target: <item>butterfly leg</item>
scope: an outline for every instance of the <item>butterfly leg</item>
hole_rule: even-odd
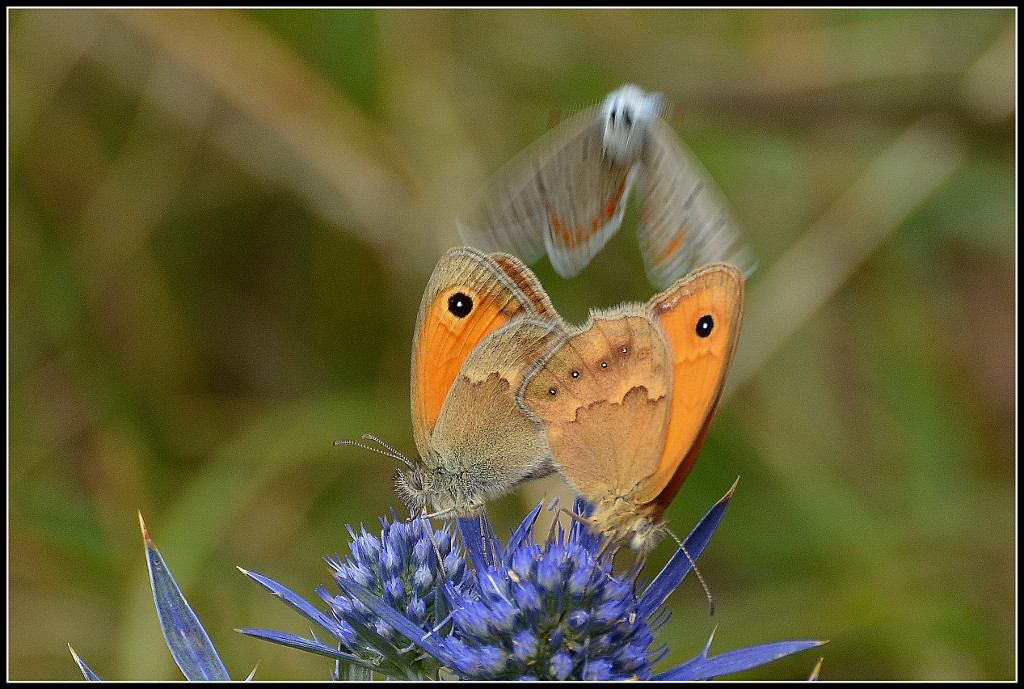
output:
[[[548,543],[556,543],[556,534],[560,529],[560,523],[559,519],[562,512],[569,512],[564,508],[559,508],[552,521],[547,538]]]
[[[646,563],[647,557],[645,554],[637,554],[634,558],[630,566],[625,575],[625,576],[633,581],[635,585],[643,568]]]

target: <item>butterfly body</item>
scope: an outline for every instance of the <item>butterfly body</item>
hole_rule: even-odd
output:
[[[591,526],[611,543],[645,553],[655,545],[664,527],[664,513],[697,457],[720,396],[738,336],[743,302],[743,274],[732,265],[716,264],[703,267],[644,304],[629,304],[611,310],[594,312],[586,325],[557,334],[547,354],[539,359],[519,389],[518,402],[543,425],[556,467],[582,496],[595,505]]]
[[[722,196],[699,161],[682,144],[660,114],[665,107],[661,94],[650,94],[631,84],[610,93],[600,105],[584,110],[551,131],[521,153],[493,177],[474,206],[457,223],[464,242],[487,250],[512,252],[530,264],[546,253],[557,273],[567,278],[577,275],[620,228],[628,197],[635,184],[639,185],[642,207],[637,234],[648,279],[662,289],[697,266],[721,260],[738,266],[748,275],[755,263]]]
[[[470,248],[452,249],[441,258],[425,290],[415,328],[411,372],[411,406],[414,436],[419,456],[408,472],[399,472],[395,487],[408,506],[418,509],[427,507],[461,516],[473,514],[487,498],[503,494],[527,479],[545,475],[554,471],[542,424],[525,413],[515,397],[526,373],[565,328],[538,280],[517,258],[502,254],[486,254]]]
[[[644,153],[643,149],[650,135],[653,126],[663,109],[664,103],[662,95],[658,93],[650,94],[633,85],[626,85],[609,95],[602,103],[598,111],[599,122],[603,124],[603,152],[609,159],[621,165],[631,166],[640,161]]]

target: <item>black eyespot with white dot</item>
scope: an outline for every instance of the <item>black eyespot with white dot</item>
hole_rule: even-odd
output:
[[[458,318],[465,318],[472,310],[474,305],[473,300],[470,296],[462,292],[458,292],[449,297],[448,302],[448,311]]]
[[[548,392],[551,396],[555,396],[557,393],[557,388],[551,387]]]
[[[602,363],[601,361],[601,368],[606,369],[608,368],[608,363],[607,361],[603,361]]]
[[[623,354],[627,354],[629,350],[627,346],[623,346],[622,348],[621,346],[620,353]]]
[[[709,336],[714,328],[715,324],[712,316],[709,314],[701,317],[698,321],[696,327],[696,333],[698,337],[705,338]]]
[[[571,377],[575,379],[576,378],[578,378],[580,374],[578,370],[573,370],[571,373]]]

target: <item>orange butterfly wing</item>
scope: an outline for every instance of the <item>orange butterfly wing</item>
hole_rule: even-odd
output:
[[[672,407],[663,449],[657,470],[636,489],[633,499],[640,504],[656,502],[662,512],[671,501],[696,459],[721,395],[734,353],[741,323],[744,293],[743,274],[734,266],[727,264],[710,264],[699,269],[650,300],[646,307],[663,328],[670,347],[673,368],[671,397]]]
[[[515,317],[530,314],[558,318],[547,296],[536,279],[521,262],[511,256],[499,254],[488,255],[474,249],[466,247],[449,250],[440,260],[429,281],[422,300],[415,328],[411,370],[411,407],[415,440],[422,456],[426,456],[426,445],[452,385],[469,354],[480,341]]]
[[[594,313],[589,324],[563,336],[528,379],[520,394],[523,406],[544,423],[551,452],[560,469],[581,495],[594,503],[608,497],[629,495],[638,483],[657,470],[664,431],[668,422],[671,371],[668,347],[658,328],[636,304],[611,311]]]

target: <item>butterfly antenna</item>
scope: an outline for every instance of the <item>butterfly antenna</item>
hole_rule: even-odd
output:
[[[364,434],[361,439],[374,441],[392,454],[392,456],[401,457],[405,458],[403,454],[391,446],[375,436],[370,434]]]
[[[672,531],[666,528],[665,530],[676,542],[688,560],[704,591],[710,606],[710,615],[714,615],[715,607],[714,598],[704,578],[701,574],[695,562],[682,542]]]
[[[373,435],[365,434],[362,437],[363,440],[370,440],[380,445],[383,449],[371,446],[352,440],[337,440],[332,443],[336,446],[351,445],[403,462],[411,471],[415,469],[413,463],[403,454],[382,441]]]

